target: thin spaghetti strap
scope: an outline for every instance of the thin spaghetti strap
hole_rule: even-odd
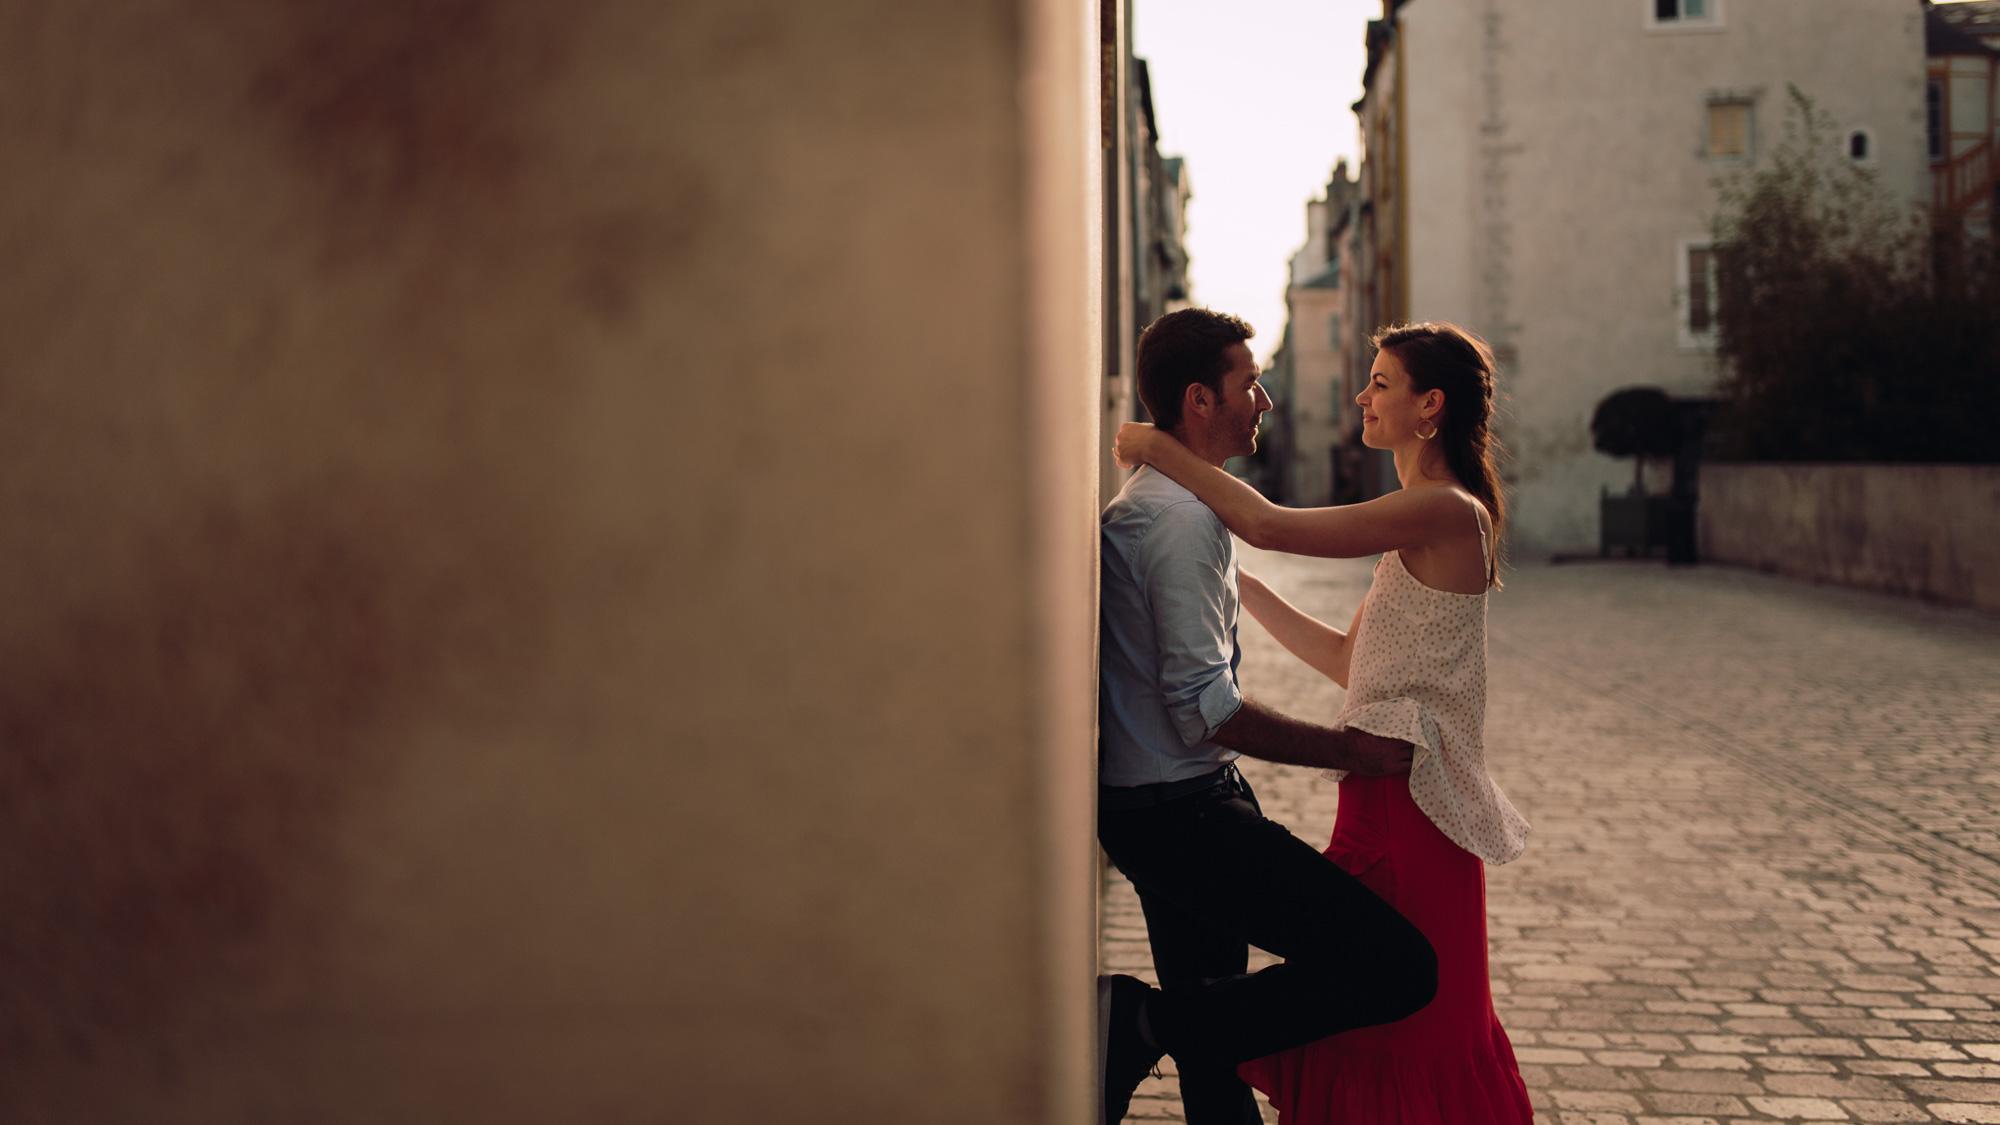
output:
[[[1483,503],[1475,501],[1474,519],[1476,527],[1479,533],[1482,555],[1482,566],[1489,582],[1494,580],[1494,568],[1490,552],[1489,538],[1484,521],[1479,516],[1484,507]]]

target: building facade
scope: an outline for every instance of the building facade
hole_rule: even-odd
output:
[[[1106,310],[1100,426],[1109,435],[1124,421],[1147,418],[1136,389],[1137,337],[1155,318],[1188,304],[1190,291],[1185,237],[1187,205],[1193,194],[1185,161],[1161,153],[1148,64],[1132,52],[1130,0],[1104,3],[1099,10],[1105,66],[1100,77],[1104,258],[1102,298]],[[1098,489],[1107,498],[1117,493],[1126,475],[1112,461],[1107,439],[1098,459]]]
[[[1501,363],[1500,436],[1514,509],[1510,537],[1517,551],[1542,554],[1595,549],[1600,489],[1621,487],[1631,468],[1593,451],[1587,422],[1598,400],[1621,386],[1656,385],[1679,397],[1706,397],[1718,382],[1710,243],[1719,180],[1758,167],[1784,133],[1789,86],[1796,86],[1837,123],[1842,144],[1864,138],[1859,156],[1893,195],[1917,203],[1932,199],[1931,162],[1925,148],[1925,9],[1909,0],[1567,0],[1527,6],[1486,0],[1386,0],[1384,14],[1369,30],[1369,65],[1358,113],[1365,149],[1358,247],[1368,265],[1362,311],[1374,325],[1410,318],[1456,320],[1489,339]]]
[[[13,532],[0,563],[0,961],[0,1121],[56,1124],[251,1125],[267,1122],[868,1122],[872,1125],[1069,1125],[1094,1119],[1096,494],[1099,227],[1095,13],[1075,6],[742,4],[283,7],[166,1],[121,19],[94,5],[12,6],[0,42],[0,217],[9,276],[0,290],[0,521]]]
[[[1342,471],[1343,433],[1358,430],[1358,416],[1350,400],[1355,392],[1354,364],[1358,354],[1353,219],[1359,204],[1359,186],[1343,159],[1330,178],[1323,197],[1306,204],[1307,239],[1288,263],[1285,340],[1277,360],[1279,393],[1272,416],[1274,487],[1289,505],[1317,506],[1341,502],[1343,477],[1352,478],[1352,468]]]
[[[1928,6],[1926,13],[1925,131],[1927,155],[1932,171],[1932,210],[1941,228],[1984,239],[1992,238],[1996,213],[2000,213],[2000,166],[1994,159],[1995,148],[2000,145],[2000,115],[1996,115],[1996,98],[2000,93],[2000,1],[1977,1]]]

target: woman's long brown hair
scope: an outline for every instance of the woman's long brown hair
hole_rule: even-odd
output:
[[[1450,470],[1461,484],[1485,505],[1491,517],[1494,543],[1489,564],[1489,584],[1499,589],[1500,538],[1506,521],[1506,501],[1496,462],[1502,450],[1490,429],[1494,410],[1497,367],[1492,350],[1480,337],[1446,321],[1392,325],[1377,332],[1371,341],[1378,350],[1390,350],[1410,376],[1417,391],[1441,390],[1446,398],[1436,436]]]

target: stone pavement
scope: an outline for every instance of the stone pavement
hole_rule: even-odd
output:
[[[1487,873],[1495,1002],[1515,1044],[1540,1120],[1595,1125],[1741,1121],[2000,1122],[2000,618],[1715,566],[1671,570],[1657,562],[1523,564],[1491,600],[1488,749],[1495,776],[1535,827],[1525,857]],[[1311,612],[1343,627],[1366,587],[1371,560],[1308,560],[1244,550],[1244,565]],[[1243,676],[1247,692],[1298,715],[1330,720],[1343,694],[1245,620]],[[1268,813],[1317,847],[1329,837],[1337,788],[1311,771],[1245,762]],[[1111,969],[1151,977],[1143,922],[1129,886],[1112,871],[1104,894],[1105,958]],[[1179,1120],[1172,1071],[1140,1088],[1133,1119]]]

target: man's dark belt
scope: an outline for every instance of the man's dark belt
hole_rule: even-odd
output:
[[[1099,806],[1101,811],[1118,812],[1153,807],[1231,784],[1237,775],[1233,764],[1225,764],[1213,772],[1189,779],[1130,787],[1118,786],[1100,786]]]

